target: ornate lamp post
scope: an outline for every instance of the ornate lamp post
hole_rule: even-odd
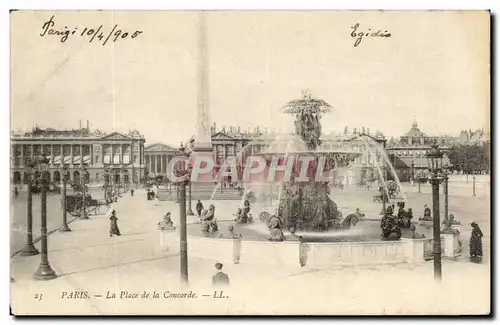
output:
[[[82,161],[82,171],[81,175],[82,193],[82,215],[81,213],[80,219],[85,220],[89,219],[86,209],[86,180],[88,173],[87,169],[84,166]]]
[[[412,186],[414,186],[415,180],[414,172],[415,164],[414,160],[412,160],[411,165],[411,180]]]
[[[434,276],[436,281],[441,281],[442,276],[441,257],[441,243],[440,222],[439,199],[439,186],[443,179],[442,162],[443,154],[439,149],[437,144],[433,144],[426,154],[430,172],[429,181],[432,186],[433,208],[433,232],[434,242],[433,246],[434,266]]]
[[[33,237],[32,232],[33,224],[32,207],[32,203],[33,169],[36,165],[36,161],[34,161],[29,157],[25,157],[25,163],[28,168],[28,179],[27,202],[27,244],[20,253],[20,255],[25,256],[31,256],[39,254],[39,252],[36,248],[33,243]]]
[[[177,182],[177,187],[179,188],[180,206],[180,256],[181,264],[180,262],[181,272],[181,282],[188,284],[188,267],[187,244],[187,229],[186,206],[186,186],[189,182],[190,173],[188,169],[187,171],[185,163],[182,163],[182,167],[176,169],[176,177],[183,177],[183,179]],[[184,147],[181,142],[181,146],[179,148],[179,157],[187,157]]]
[[[63,216],[63,224],[59,231],[64,232],[72,231],[71,230],[67,223],[66,198],[67,199],[66,195],[67,191],[67,181],[69,177],[69,172],[67,164],[66,163],[62,169],[63,190],[62,204]]]
[[[41,177],[41,261],[39,266],[34,275],[35,280],[49,280],[57,278],[57,275],[50,265],[48,259],[47,227],[47,187],[48,183],[47,176],[45,172],[50,159],[45,153],[41,153],[39,160],[39,165],[43,171]]]
[[[107,195],[109,183],[109,170],[105,169],[103,174],[104,180],[104,199],[107,203]]]
[[[447,165],[443,167],[443,168],[444,188],[443,188],[445,203],[444,210],[445,208],[443,224],[444,223],[447,223],[448,219],[448,214],[449,216],[448,210],[448,206],[449,194],[448,189],[449,183],[448,185],[449,177],[449,171],[450,167],[451,166]]]
[[[189,173],[189,199],[188,204],[187,215],[192,216],[194,216],[194,214],[192,210],[192,188],[191,175],[193,167],[191,161],[189,161],[188,164],[187,168]]]

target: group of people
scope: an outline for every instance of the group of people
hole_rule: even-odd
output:
[[[149,200],[153,200],[157,197],[156,196],[155,192],[151,189],[148,188],[147,191],[147,198],[148,202]]]

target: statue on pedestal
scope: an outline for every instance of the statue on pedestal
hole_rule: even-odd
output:
[[[165,230],[169,231],[173,230],[177,229],[176,228],[173,223],[173,222],[171,219],[171,213],[169,212],[163,216],[163,220],[162,221],[158,223],[158,229],[162,231]]]

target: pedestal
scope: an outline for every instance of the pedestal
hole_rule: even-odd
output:
[[[454,243],[455,239],[453,234],[442,234],[442,238],[444,247],[444,256],[447,257],[451,258],[455,257],[455,247]]]
[[[238,239],[233,239],[233,263],[235,264],[239,264],[240,259],[241,255],[241,249],[242,239],[240,238]]]
[[[193,167],[193,177],[191,181],[194,183],[209,183],[213,184],[214,179],[213,172],[214,168],[213,165],[214,159],[213,154],[213,150],[210,144],[201,144],[197,147],[196,144],[191,153],[190,160]],[[197,174],[195,172],[198,171],[203,171]],[[208,166],[206,161],[210,161]],[[206,168],[210,166],[211,164],[212,168]]]
[[[416,239],[402,238],[401,240],[404,244],[403,246],[407,262],[412,263],[416,263],[423,262],[425,261],[424,254],[424,241],[420,239]]]

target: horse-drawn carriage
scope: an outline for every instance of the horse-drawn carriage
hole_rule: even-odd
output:
[[[66,195],[66,205],[65,210],[73,216],[78,217],[82,214],[83,208],[83,198],[81,194],[79,195]],[[102,200],[103,201],[92,199],[91,195],[85,195],[85,205],[86,213],[89,214],[93,212],[95,214],[99,214],[101,206],[106,206],[107,210],[109,208],[109,204]]]

